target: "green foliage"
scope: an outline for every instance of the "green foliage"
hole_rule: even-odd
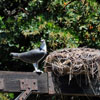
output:
[[[100,41],[99,37],[100,38],[99,30],[100,16],[99,18],[100,13],[100,9],[98,6],[96,10],[94,9],[87,3],[84,5],[83,6],[82,2],[74,1],[76,2],[74,2],[69,6],[66,7],[66,12],[67,10],[66,14],[67,18],[66,16],[64,19],[61,20],[65,20],[61,22],[64,23],[64,27],[67,27],[69,30],[71,27],[72,34],[76,36],[77,36],[78,40],[79,38],[79,43],[87,46],[90,47],[100,48]]]
[[[100,7],[98,3],[94,0],[12,0],[1,0],[0,3],[0,70],[4,70],[25,71],[33,71],[32,66],[19,61],[20,60],[15,60],[10,57],[9,53],[12,52],[20,52],[29,51],[30,49],[38,47],[40,44],[40,39],[42,38],[46,39],[48,49],[48,53],[53,51],[54,50],[63,48],[67,47],[68,48],[83,46],[91,47],[100,49]],[[9,94],[9,98],[13,98],[13,94]],[[11,99],[6,99],[9,100]]]
[[[0,93],[0,100],[12,100],[14,98],[14,94],[12,93],[7,94],[9,93]]]

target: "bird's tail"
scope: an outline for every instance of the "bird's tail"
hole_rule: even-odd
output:
[[[20,54],[16,53],[10,53],[10,54],[13,58],[18,59],[20,57],[18,55]]]

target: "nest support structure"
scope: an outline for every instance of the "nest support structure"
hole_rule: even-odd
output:
[[[88,81],[89,85],[91,88],[94,94],[95,94],[95,92],[93,88],[91,80],[94,79],[96,79],[96,81],[100,80],[100,50],[88,48],[66,48],[64,49],[58,50],[51,53],[46,57],[44,69],[45,69],[45,72],[52,72],[54,76],[54,81],[56,81],[56,83],[59,83],[55,80],[58,80],[60,76],[61,77],[62,77],[66,75],[69,75],[69,84],[70,82],[74,76],[81,75],[85,75]]]

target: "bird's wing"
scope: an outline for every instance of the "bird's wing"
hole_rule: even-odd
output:
[[[42,50],[38,49],[36,49],[26,52],[24,52],[19,54],[19,58],[25,62],[32,63],[38,62],[39,61],[44,57],[46,53]]]

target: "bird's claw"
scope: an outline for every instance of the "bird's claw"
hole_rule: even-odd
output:
[[[36,70],[32,72],[40,73],[42,73],[44,72],[40,70]]]

